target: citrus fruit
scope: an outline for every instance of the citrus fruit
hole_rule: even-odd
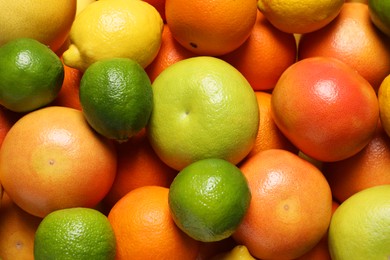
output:
[[[36,260],[43,259],[78,259],[82,260],[97,259],[106,260],[115,258],[116,248],[116,242],[115,235],[110,223],[105,215],[95,209],[87,208],[68,208],[54,211],[47,215],[38,226],[35,237],[34,244],[34,256]]]
[[[320,161],[335,161],[345,159],[355,154],[364,148],[371,139],[376,129],[379,117],[379,112],[377,96],[371,85],[351,67],[337,59],[328,57],[315,57],[302,60],[289,67],[282,75],[273,91],[271,101],[271,110],[275,123],[285,136],[299,149],[308,156]]]
[[[76,12],[76,0],[56,0],[40,1],[38,2],[33,0],[23,1],[19,0],[13,1],[1,0],[0,3],[0,24],[2,25],[0,29],[0,46],[12,40],[20,38],[32,38],[37,40],[45,45],[49,46],[53,51],[57,51],[65,41],[72,25]]]
[[[342,202],[359,191],[371,187],[386,184],[390,184],[390,138],[386,133],[381,126],[378,126],[374,136],[366,146],[358,153],[344,160],[334,162],[324,163],[322,171],[327,179],[332,191],[333,196],[337,201]]]
[[[199,242],[189,237],[176,226],[170,214],[168,202],[168,188],[159,186],[143,186],[129,192],[114,205],[108,215],[108,218],[114,230],[116,236],[117,250],[116,259],[157,259],[155,258],[176,260],[189,259],[195,259],[199,251]]]
[[[166,22],[165,13],[165,4],[166,0],[145,0],[143,1],[147,2],[155,8],[159,13],[164,22]]]
[[[318,30],[331,22],[339,13],[344,3],[344,0],[291,0],[287,1],[283,0],[258,0],[258,8],[275,27],[282,31],[290,33],[303,34]]]
[[[369,0],[368,3],[369,11],[372,22],[384,33],[390,36],[390,3],[387,1],[373,0]]]
[[[194,53],[188,50],[181,45],[174,39],[170,30],[167,24],[164,24],[164,27],[162,35],[162,41],[161,46],[157,55],[153,61],[145,69],[152,83],[158,75],[165,69],[174,63],[181,60],[192,57],[196,56]]]
[[[131,138],[127,142],[121,143],[115,143],[117,150],[117,155],[118,159],[116,176],[113,184],[108,194],[105,196],[104,203],[110,208],[121,198],[134,189],[140,187],[153,185],[158,186],[169,187],[177,173],[177,171],[169,167],[164,163],[160,159],[155,153],[148,141],[144,128],[141,132]]]
[[[240,170],[234,165],[222,159],[209,158],[197,161],[189,165],[180,171],[171,184],[169,191],[169,206],[174,220],[178,227],[194,239],[205,242],[210,242],[222,240],[232,235],[240,223],[246,212],[250,202],[251,196],[247,181]]]
[[[9,130],[12,126],[23,114],[11,111],[7,109],[2,106],[0,106],[0,148],[5,137]]]
[[[330,188],[323,174],[314,166],[305,160],[290,152],[279,149],[269,149],[258,153],[242,164],[240,168],[248,181],[252,196],[248,211],[233,237],[238,243],[246,246],[252,256],[261,259],[294,259],[304,254],[314,247],[326,233],[332,215],[332,197]]]
[[[363,190],[351,196],[338,207],[333,215],[329,229],[329,248],[332,259],[387,259],[390,255],[390,238],[389,234],[390,228],[390,220],[389,216],[390,212],[390,185],[380,185]]]
[[[73,23],[70,33],[70,46],[63,54],[64,62],[69,66],[84,71],[93,63],[99,60],[116,57],[133,59],[139,63],[143,68],[150,64],[157,54],[161,44],[161,37],[163,26],[163,22],[161,17],[157,10],[151,5],[144,1],[139,0],[135,1],[119,0],[107,0],[105,1],[96,1],[86,6],[82,12],[78,14]]]
[[[1,198],[0,215],[0,259],[7,260],[17,259],[30,260],[34,260],[33,247],[35,233],[41,220],[41,218],[32,215],[19,208],[9,197],[5,192]]]
[[[147,133],[151,144],[156,153],[166,164],[175,169],[180,170],[191,163],[204,158],[218,158],[225,159],[235,164],[242,160],[251,151],[256,138],[259,120],[259,111],[256,97],[249,83],[241,73],[228,63],[220,59],[207,56],[189,58],[177,62],[166,69],[156,78],[152,85],[153,93],[153,110],[147,128]]]
[[[85,120],[81,111],[70,108],[53,106],[30,112],[17,121],[7,133],[0,150],[0,179],[4,189],[13,201],[24,210],[33,215],[43,217],[54,210],[75,206],[93,207],[99,203],[109,190],[114,180],[116,172],[116,153],[112,143],[94,132]]]
[[[255,143],[252,149],[249,154],[245,158],[245,160],[249,158],[260,151],[270,149],[282,149],[297,153],[298,149],[284,136],[275,123],[272,117],[271,110],[271,98],[272,94],[265,92],[259,91],[255,91],[256,96],[259,108],[260,121],[259,122],[259,127]]]
[[[245,245],[238,245],[228,252],[224,253],[215,256],[210,260],[255,260],[255,258],[251,256],[248,250]]]
[[[385,78],[380,85],[378,91],[378,97],[380,116],[380,120],[383,127],[387,134],[390,136],[390,73],[389,75],[385,77]]]
[[[85,7],[92,3],[96,1],[97,0],[77,0],[76,9],[76,17],[83,9],[84,11]]]
[[[218,241],[208,242],[201,242],[199,253],[197,257],[197,260],[209,260],[213,258],[215,256],[231,250],[237,245],[231,235],[230,237]]]
[[[285,33],[277,29],[271,24],[267,20],[259,10],[257,13],[257,20],[248,39],[239,47],[233,51],[220,57],[222,59],[230,63],[242,73],[249,82],[254,90],[269,90],[273,89],[282,72],[296,61],[297,46],[293,34]]]
[[[166,20],[167,24],[171,30],[173,36],[182,46],[199,55],[208,55],[215,56],[225,54],[239,47],[249,36],[255,23],[257,10],[256,0],[236,1],[210,0],[196,1],[166,0],[165,10]]]
[[[64,77],[64,70],[63,65],[60,59],[53,51],[43,44],[36,40],[29,38],[19,38],[8,42],[0,47],[0,104],[13,111],[20,112],[26,112],[31,111],[46,105],[55,99],[61,88]]]
[[[64,78],[63,83],[59,92],[55,100],[49,105],[62,106],[69,107],[81,110],[81,106],[79,96],[79,92],[80,82],[83,74],[80,70],[70,67],[63,63],[64,69]]]
[[[367,4],[354,2],[344,4],[339,15],[327,26],[314,32],[302,35],[299,43],[298,58],[303,59],[311,57],[322,56],[338,58],[359,72],[372,86],[376,91],[385,77],[390,73],[390,38],[379,32],[370,19],[368,8]]]
[[[142,130],[146,125],[149,119],[153,106],[153,94],[149,77],[142,67],[136,61],[126,58],[112,58],[96,62],[89,67],[84,73],[80,83],[80,101],[83,113],[90,125],[99,133],[108,138],[120,141],[125,141],[132,136]]]

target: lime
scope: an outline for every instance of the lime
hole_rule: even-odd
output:
[[[75,259],[82,260],[114,259],[116,252],[116,240],[114,232],[106,216],[99,211],[89,208],[68,208],[54,211],[46,216],[39,225],[35,235],[34,244],[34,256],[36,260],[43,259],[52,259],[71,260]]]
[[[191,164],[180,171],[171,184],[169,192],[169,206],[174,220],[178,227],[191,237],[197,240],[205,242],[219,241],[228,237],[235,231],[246,213],[250,203],[251,195],[249,187],[246,179],[240,170],[236,166],[225,160],[214,158],[210,158],[197,161]]]
[[[59,57],[49,48],[35,39],[27,38],[18,38],[18,39],[10,41],[0,47],[0,104],[12,111],[19,112],[26,112],[34,110],[48,104],[56,98],[61,88],[64,77],[64,67]]]
[[[210,158],[221,158],[237,165],[251,150],[255,142],[259,124],[259,110],[255,93],[245,77],[235,68],[223,60],[207,56],[200,56],[179,61],[162,71],[152,84],[154,105],[152,113],[147,129],[148,137],[153,148],[161,159],[168,165],[176,170],[180,170],[191,163],[201,159]]]
[[[390,255],[390,185],[381,185],[365,189],[353,195],[346,200],[337,208],[332,217],[329,229],[329,235],[328,239],[330,252],[332,259],[363,259],[389,259]]]
[[[87,69],[83,75],[80,84],[80,101],[84,115],[91,126],[99,133],[108,138],[120,141],[125,141],[140,131],[148,122],[153,106],[153,94],[149,77],[142,67],[136,61],[125,58],[113,58],[96,62]]]
[[[384,33],[390,36],[390,1],[380,0],[368,0],[368,5],[369,9],[370,17],[375,26]]]
[[[151,5],[145,1],[111,0],[109,1],[96,1],[87,5],[76,17],[73,23],[70,33],[70,46],[63,54],[64,63],[71,67],[73,67],[83,71],[94,62],[104,59],[116,57],[130,58],[135,60],[144,68],[151,63],[156,56],[161,45],[162,32],[163,28],[163,21],[158,11]]]

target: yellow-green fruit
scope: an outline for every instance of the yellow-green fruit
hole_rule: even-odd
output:
[[[64,77],[64,70],[63,65],[59,57],[49,48],[35,39],[27,38],[21,38],[11,41],[5,44],[0,47],[0,104],[12,111],[21,112],[26,112],[34,110],[48,104],[56,98],[61,88]]]
[[[246,246],[244,245],[238,245],[236,246],[228,252],[219,254],[216,256],[211,259],[213,260],[256,260],[249,252]]]
[[[85,208],[68,208],[54,211],[46,216],[39,225],[34,240],[34,259],[39,260],[55,259],[70,260],[78,259],[79,260],[106,260],[115,259],[116,247],[116,242],[115,235],[110,223],[105,215],[95,209]]]
[[[128,58],[135,60],[144,68],[151,63],[156,56],[160,48],[163,25],[162,18],[156,9],[151,5],[146,2],[139,0],[101,0],[89,4],[77,15],[70,32],[70,46],[63,54],[64,63],[71,67],[84,71],[94,62],[104,59],[117,57]]]
[[[99,133],[108,138],[120,141],[125,141],[137,133],[147,125],[153,106],[153,94],[150,80],[146,72],[136,61],[125,58],[113,58],[96,62],[89,67],[84,73],[80,83],[80,101],[83,113],[90,125]]]
[[[390,136],[390,76],[389,74],[382,82],[378,90],[378,100],[379,106],[380,118],[381,124],[387,134]]]

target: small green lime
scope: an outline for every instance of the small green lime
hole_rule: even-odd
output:
[[[80,83],[80,101],[84,115],[91,126],[99,133],[108,138],[120,141],[125,141],[140,131],[148,122],[153,106],[153,94],[150,80],[146,72],[136,61],[125,58],[113,58],[95,62],[84,73]]]
[[[390,259],[390,185],[381,185],[365,189],[353,195],[346,200],[337,208],[332,217],[329,229],[328,239],[329,243],[329,248],[332,259],[348,260],[351,259],[359,260],[374,259]]]
[[[251,195],[247,181],[245,177],[239,169],[233,164],[225,160],[211,158],[197,161],[189,165],[179,172],[171,184],[169,192],[169,205],[174,220],[178,227],[194,239],[205,242],[219,241],[228,237],[234,232],[242,220],[249,206]]]
[[[12,111],[19,112],[26,112],[34,110],[48,104],[56,98],[61,88],[64,77],[64,67],[59,57],[47,46],[34,39],[28,38],[20,38],[11,41],[5,44],[0,47],[0,104]]]
[[[389,36],[390,36],[390,1],[386,0],[369,0],[368,3],[369,10],[370,16],[372,21],[378,29]]]
[[[106,216],[99,211],[89,208],[68,208],[54,211],[46,216],[39,225],[35,235],[34,244],[34,256],[36,260],[44,259],[71,260],[88,260],[92,259],[97,260],[106,260],[115,258],[116,250],[116,240],[114,232]]]

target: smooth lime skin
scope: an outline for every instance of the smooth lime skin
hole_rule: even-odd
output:
[[[44,106],[48,104],[56,98],[62,86],[64,78],[64,70],[63,65],[59,57],[47,46],[34,39],[26,38],[20,38],[4,44],[0,48],[0,104],[9,109],[16,112],[28,112]]]
[[[115,259],[116,249],[116,241],[114,232],[106,216],[99,211],[89,208],[68,208],[54,211],[46,216],[39,225],[34,240],[34,259],[39,260],[57,259],[58,260],[92,260],[106,260]]]
[[[84,115],[89,123],[97,132],[110,139],[121,141],[126,141],[137,133],[146,126],[153,108],[153,94],[150,80],[146,72],[136,61],[126,58],[113,58],[95,62],[84,73],[80,83],[80,101]]]
[[[194,239],[205,242],[219,241],[228,237],[233,233],[241,222],[249,206],[251,195],[246,178],[236,166],[222,159],[215,159],[211,158],[198,161],[191,164],[179,172],[170,186],[169,195],[169,205],[174,220],[178,227]]]
[[[379,259],[388,260],[390,256],[390,185],[380,185],[363,190],[353,195],[342,203],[336,210],[333,215],[330,223],[328,239],[330,253],[333,260],[348,260],[352,259],[356,260]]]
[[[368,3],[369,11],[371,19],[375,26],[388,36],[390,36],[390,1],[386,0],[369,0]]]

